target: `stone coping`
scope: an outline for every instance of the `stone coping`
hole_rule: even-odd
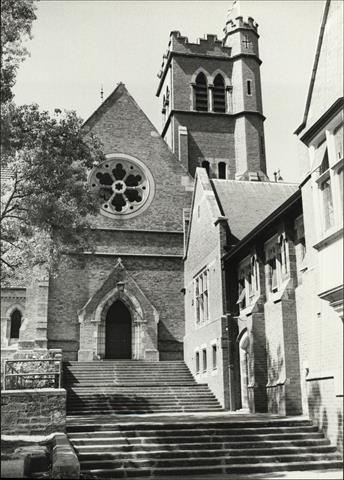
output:
[[[80,475],[80,464],[76,454],[73,448],[68,439],[67,435],[63,433],[56,433],[53,437],[51,441],[52,448],[51,453],[52,478],[67,479],[79,479]]]
[[[1,390],[1,395],[11,394],[15,394],[24,395],[28,393],[32,394],[39,393],[51,393],[62,396],[66,394],[66,390],[62,388],[61,389],[49,388],[39,388],[35,389],[19,389],[5,390]]]

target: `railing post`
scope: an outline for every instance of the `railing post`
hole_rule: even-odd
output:
[[[59,361],[59,389],[61,389],[62,381],[62,355]]]
[[[4,381],[3,388],[5,391],[6,389],[6,376],[7,364],[7,360],[5,360],[4,363],[4,376],[3,383]]]

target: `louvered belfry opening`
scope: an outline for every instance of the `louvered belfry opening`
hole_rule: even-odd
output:
[[[213,111],[216,112],[225,113],[226,109],[225,100],[225,84],[222,75],[218,74],[215,78],[214,80],[213,95]]]
[[[196,110],[199,111],[208,111],[208,94],[207,81],[205,76],[203,73],[199,73],[196,78],[195,91],[195,102]]]

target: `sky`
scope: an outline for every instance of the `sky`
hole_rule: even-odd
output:
[[[100,92],[102,84],[105,98],[111,93],[119,82],[123,82],[136,101],[159,131],[161,131],[161,100],[155,95],[158,84],[157,76],[172,30],[178,30],[193,42],[209,33],[216,34],[222,39],[227,12],[233,1],[170,1],[60,0],[43,0],[38,3],[37,18],[33,25],[33,39],[26,42],[30,55],[20,66],[14,91],[16,104],[38,103],[41,109],[52,111],[56,108],[75,110],[85,121],[101,103]],[[240,0],[240,12],[244,17],[252,16],[258,24],[260,57],[263,62],[261,68],[263,103],[263,112],[265,116],[265,136],[268,174],[273,180],[273,172],[279,168],[284,181],[299,182],[298,140],[293,133],[302,120],[325,0]]]

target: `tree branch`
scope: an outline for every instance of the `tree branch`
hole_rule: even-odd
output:
[[[18,183],[17,174],[15,174],[15,179],[12,192],[11,193],[8,199],[2,212],[1,211],[1,215],[0,219],[2,220],[5,217],[8,210],[11,202],[13,199],[14,195],[16,192]]]
[[[5,260],[1,257],[1,262],[5,263],[7,266],[13,270],[15,270],[15,267],[14,266],[10,264]]]

